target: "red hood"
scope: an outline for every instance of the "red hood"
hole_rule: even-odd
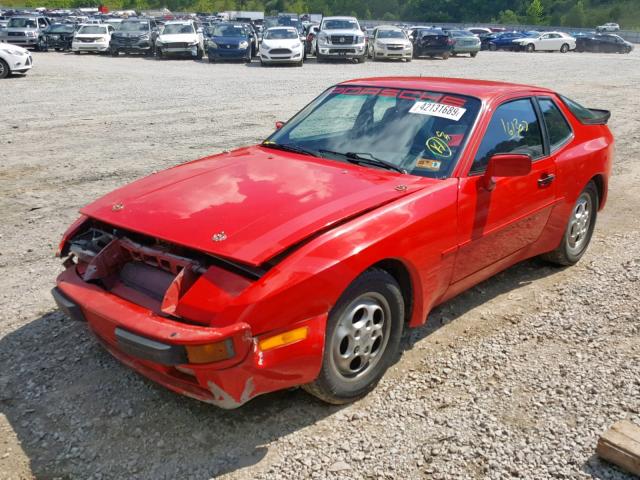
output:
[[[82,213],[107,223],[212,254],[234,259],[252,265],[258,265],[322,228],[422,188],[426,179],[372,168],[367,168],[259,147],[250,147],[188,163],[147,177],[114,191],[82,209]],[[226,234],[226,240],[214,242],[211,237],[220,231]],[[399,185],[406,185],[406,190],[395,188]]]

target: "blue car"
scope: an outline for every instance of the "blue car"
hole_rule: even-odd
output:
[[[206,32],[205,46],[210,64],[220,60],[241,60],[250,63],[252,58],[252,33],[245,25],[236,23],[230,23],[220,23],[208,28]]]
[[[513,43],[513,40],[527,36],[524,32],[505,32],[497,35],[491,40],[489,42],[489,50],[493,51],[502,50],[516,50],[517,45]]]

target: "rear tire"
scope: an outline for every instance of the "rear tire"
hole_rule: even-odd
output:
[[[571,211],[571,215],[568,221],[566,229],[560,244],[556,249],[540,256],[543,260],[561,266],[568,266],[576,264],[586,251],[591,239],[595,226],[599,204],[598,191],[595,184],[591,180],[580,194]]]
[[[302,386],[307,392],[328,403],[341,404],[351,402],[363,397],[373,389],[397,356],[404,323],[404,301],[400,287],[394,278],[386,271],[379,269],[372,269],[363,273],[346,289],[330,312],[327,323],[322,366],[319,376],[313,383]]]
[[[569,45],[567,44],[563,44],[560,49],[560,52],[563,53],[567,53],[569,50]]]

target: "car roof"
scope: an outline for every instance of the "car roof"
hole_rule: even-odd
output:
[[[374,77],[350,80],[340,83],[340,85],[353,85],[400,89],[409,89],[439,91],[476,97],[485,100],[504,94],[523,92],[534,90],[543,93],[554,93],[550,89],[520,84],[492,81],[470,79],[437,77]]]
[[[323,20],[357,20],[356,17],[350,16],[326,16],[328,17],[324,17]]]

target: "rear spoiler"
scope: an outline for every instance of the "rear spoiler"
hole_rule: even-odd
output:
[[[606,125],[611,116],[611,112],[607,110],[599,109],[595,109],[589,108],[588,110],[593,114],[593,118],[581,118],[580,120],[583,124],[592,125]]]

